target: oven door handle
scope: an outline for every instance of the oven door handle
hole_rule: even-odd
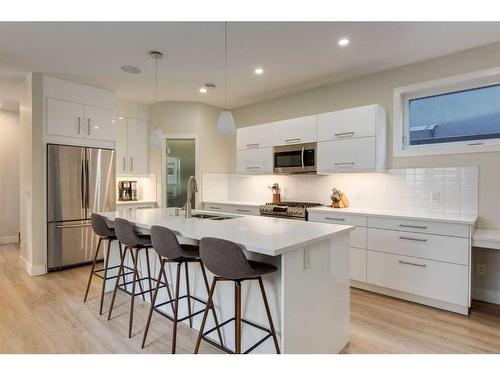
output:
[[[305,147],[303,146],[301,150],[301,159],[302,169],[306,168],[305,167],[304,162],[304,157]]]

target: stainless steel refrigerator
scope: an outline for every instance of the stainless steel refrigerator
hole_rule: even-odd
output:
[[[84,263],[91,261],[98,239],[93,233],[90,222],[90,217],[93,212],[115,211],[115,159],[114,150],[50,144],[47,147],[47,211],[48,269],[52,270]]]

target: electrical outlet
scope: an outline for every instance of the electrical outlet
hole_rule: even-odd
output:
[[[441,196],[440,192],[431,192],[431,202],[440,202],[441,198]]]
[[[303,267],[305,271],[306,270],[310,268],[310,250],[308,249],[304,249]]]
[[[486,268],[485,264],[477,264],[476,269],[476,274],[480,276],[485,276],[486,272]]]

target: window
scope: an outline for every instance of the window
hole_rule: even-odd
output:
[[[395,89],[394,146],[395,156],[442,154],[493,151],[500,151],[500,69],[494,69],[415,85],[402,88]]]

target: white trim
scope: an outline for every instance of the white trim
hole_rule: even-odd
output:
[[[477,300],[496,304],[500,304],[500,292],[498,291],[487,289],[477,288],[473,288],[473,299]]]
[[[0,237],[0,245],[3,244],[18,243],[18,235],[11,235],[9,236],[4,236]]]
[[[472,141],[456,142],[414,146],[407,146],[403,140],[408,127],[406,123],[407,115],[408,101],[415,98],[451,92],[496,84],[500,84],[500,67],[489,69],[457,75],[419,83],[402,87],[395,88],[393,92],[393,157],[399,157],[450,154],[472,153],[483,152],[493,152],[500,151],[500,139],[491,139],[481,140],[476,142]]]
[[[33,265],[26,260],[21,254],[19,257],[21,261],[23,267],[27,273],[31,276],[37,276],[42,275],[47,273],[47,270],[45,265]]]
[[[166,207],[167,202],[166,193],[166,167],[165,163],[166,159],[166,143],[167,139],[194,139],[195,143],[195,177],[197,181],[199,189],[198,193],[195,196],[195,205],[196,209],[201,203],[202,191],[202,182],[199,164],[199,144],[198,135],[193,133],[169,133],[165,134],[165,138],[162,146],[161,155],[161,174],[160,172],[161,180],[160,184],[161,188],[161,198],[159,206],[162,207]]]

